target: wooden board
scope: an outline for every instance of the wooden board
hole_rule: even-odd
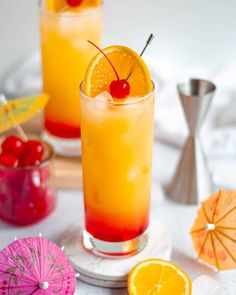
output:
[[[78,189],[82,187],[82,177],[81,158],[77,157],[69,157],[55,156],[54,161],[54,169],[55,179],[54,181],[57,188],[64,189],[62,188],[69,189]],[[39,112],[34,118],[30,120],[26,123],[22,124],[22,126],[27,136],[31,137],[39,137],[42,129],[42,116]],[[15,133],[14,128],[7,133]]]
[[[73,157],[68,158],[64,157],[56,156],[54,161],[55,175],[55,183],[57,188],[63,188],[70,189],[81,188],[82,186],[82,177],[81,160],[82,159]]]

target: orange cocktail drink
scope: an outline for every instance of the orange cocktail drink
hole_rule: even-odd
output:
[[[152,162],[153,126],[154,93],[152,92],[146,96],[118,103],[94,99],[82,95],[81,102],[82,130],[82,136],[83,142],[82,146],[83,164],[84,190],[86,221],[86,227],[87,231],[100,240],[115,242],[130,240],[140,235],[147,229],[149,218]]]
[[[100,44],[102,35],[103,19],[102,11],[100,6],[94,7],[72,8],[68,7],[59,11],[50,11],[42,6],[40,10],[41,43],[42,55],[42,65],[43,85],[44,91],[50,95],[50,100],[45,110],[45,116],[44,123],[47,134],[57,139],[72,140],[80,139],[80,114],[79,87],[80,83],[83,78],[89,62],[96,52],[95,49],[88,44],[87,39],[91,39]]]
[[[139,238],[144,236],[149,224],[149,217],[152,171],[152,156],[154,113],[154,87],[151,81],[148,81],[148,86],[140,86],[142,82],[136,80],[138,71],[130,76],[130,94],[123,99],[116,99],[105,89],[94,98],[89,82],[85,80],[81,88],[81,114],[83,181],[85,209],[85,217],[86,231],[92,241],[93,245],[97,244],[95,251],[110,255],[125,255],[137,252],[143,247]],[[108,54],[118,70],[120,72],[116,59],[119,54],[114,46],[115,54]],[[133,57],[134,52],[125,48],[126,67],[129,56]],[[107,61],[100,56],[101,69],[103,69]],[[123,77],[127,77],[133,62],[132,61]],[[87,77],[93,83],[94,76],[88,72]],[[140,90],[138,86],[148,88],[144,93]],[[139,89],[144,95],[138,95]],[[132,81],[137,81],[136,87]],[[99,91],[95,86],[94,91]],[[86,95],[85,92],[89,93],[93,95]],[[114,248],[110,252],[109,247]],[[139,58],[135,55],[134,60]],[[118,62],[123,58],[118,58]],[[100,69],[96,67],[96,72]],[[145,66],[141,63],[140,67]]]

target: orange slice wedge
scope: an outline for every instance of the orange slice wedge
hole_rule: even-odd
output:
[[[151,77],[148,69],[146,65],[143,60],[136,52],[129,48],[124,46],[111,46],[104,49],[103,51],[108,57],[112,63],[118,73],[120,79],[125,79],[129,76],[130,72],[132,72],[128,80],[130,87],[130,97],[137,97],[144,96],[151,92],[153,88]],[[114,71],[109,63],[102,53],[99,52],[92,60],[89,65],[87,69],[83,84],[83,90],[85,94],[91,97],[95,97],[100,93],[104,91],[109,91],[110,84],[112,81],[117,79]]]
[[[55,12],[74,12],[79,11],[82,9],[92,7],[99,7],[101,4],[101,0],[83,0],[81,4],[77,7],[71,7],[68,5],[66,0],[46,0],[46,4],[47,10]]]
[[[66,6],[67,5],[66,0],[46,0],[46,4],[47,10],[55,12],[59,12],[63,10]]]
[[[174,264],[160,259],[148,259],[136,265],[131,271],[128,278],[128,289],[129,295],[191,295],[192,284],[190,279],[188,276],[181,268]]]

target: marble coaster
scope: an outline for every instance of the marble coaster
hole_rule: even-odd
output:
[[[121,259],[104,258],[96,256],[84,249],[81,240],[81,236],[83,227],[78,225],[72,225],[64,232],[60,238],[60,244],[65,247],[64,251],[71,261],[76,271],[78,271],[80,275],[79,279],[88,283],[99,286],[113,288],[121,288],[127,286],[127,277],[130,270],[134,265],[143,260],[150,258],[161,258],[169,261],[171,254],[171,239],[165,227],[158,221],[155,219],[151,221],[149,231],[149,240],[144,250],[133,256]]]

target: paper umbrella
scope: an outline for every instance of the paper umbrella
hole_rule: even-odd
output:
[[[61,249],[51,241],[41,237],[34,237],[16,240],[9,245],[0,252],[0,295],[23,295],[40,294],[45,295],[50,294],[65,295],[63,294],[74,295],[76,284],[76,276],[71,264]]]
[[[213,195],[203,202],[200,209],[199,209],[197,217],[191,231],[191,235],[194,247],[198,254],[198,258],[199,258],[220,270],[227,270],[236,268],[236,191],[229,191],[221,190]]]

